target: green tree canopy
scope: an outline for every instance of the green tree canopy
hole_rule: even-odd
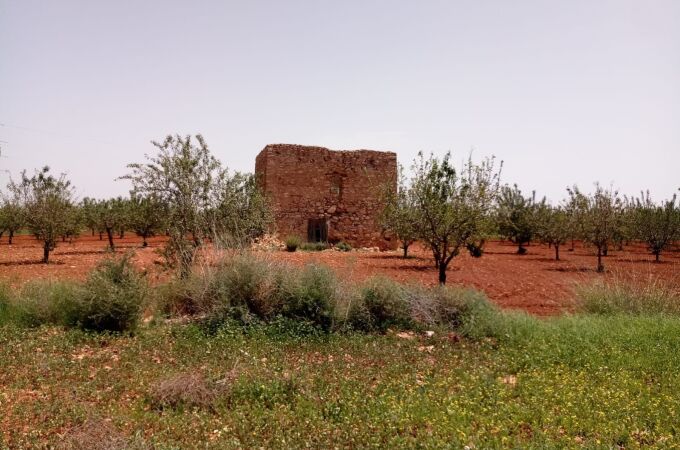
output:
[[[431,248],[439,273],[439,284],[446,284],[446,271],[450,261],[471,243],[477,243],[488,231],[489,217],[499,190],[500,170],[496,171],[494,158],[488,158],[476,165],[470,156],[459,172],[452,165],[450,152],[440,159],[432,155],[426,159],[421,152],[413,165],[413,178],[411,183],[415,203],[420,215],[419,221],[422,225],[421,239]]]
[[[50,252],[56,248],[58,237],[68,234],[71,226],[70,217],[74,210],[73,191],[71,184],[64,175],[56,177],[50,174],[48,166],[36,171],[32,177],[28,177],[25,171],[21,173],[21,179],[20,183],[10,182],[10,191],[22,200],[25,210],[25,223],[38,240],[43,243],[43,262],[48,264]]]

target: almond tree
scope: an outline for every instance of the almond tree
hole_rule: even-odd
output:
[[[69,228],[68,216],[75,207],[73,201],[73,189],[70,183],[63,174],[57,178],[50,174],[47,166],[29,178],[24,170],[21,175],[21,183],[10,182],[10,191],[22,200],[25,210],[25,222],[27,227],[43,245],[43,262],[48,264],[50,252],[56,248],[59,237],[67,233]]]
[[[450,261],[471,243],[476,243],[487,232],[485,228],[499,189],[500,171],[494,169],[494,159],[487,158],[479,164],[474,164],[470,156],[458,173],[451,163],[451,155],[449,151],[441,160],[431,155],[426,160],[421,152],[413,165],[414,176],[411,183],[415,204],[420,215],[419,222],[423,224],[421,238],[432,250],[439,273],[438,279],[440,284],[446,284],[446,271]]]
[[[139,236],[143,238],[143,248],[148,246],[147,239],[155,235],[166,227],[168,207],[155,196],[143,196],[132,193],[130,200],[130,211],[129,224],[132,230]]]
[[[97,208],[97,200],[89,197],[84,197],[80,204],[80,208],[84,226],[91,230],[92,237],[98,232],[100,233],[100,240],[102,240],[102,235],[103,231],[100,227],[99,224]]]
[[[617,191],[611,189],[604,189],[597,183],[595,193],[587,197],[587,205],[583,219],[582,236],[584,241],[594,246],[597,250],[597,272],[604,272],[604,266],[602,263],[602,257],[618,231],[617,228],[619,224],[618,218],[622,207],[622,203]]]
[[[83,214],[81,209],[74,205],[64,217],[65,225],[62,235],[62,242],[66,242],[68,239],[70,243],[71,241],[79,236],[83,223]]]
[[[231,175],[209,151],[207,144],[201,135],[184,137],[168,135],[163,142],[152,142],[159,152],[155,157],[147,157],[147,163],[130,164],[131,173],[121,178],[132,180],[134,195],[153,197],[167,206],[167,225],[169,240],[164,250],[164,255],[169,266],[177,267],[181,278],[188,277],[199,249],[211,241],[221,245],[239,245],[263,233],[271,220],[271,214],[266,200],[261,193],[253,176],[244,174]]]
[[[649,250],[655,257],[656,262],[660,262],[660,254],[672,244],[674,240],[680,239],[680,205],[676,205],[676,194],[669,200],[665,201],[660,205],[655,204],[650,197],[649,192],[641,196],[641,198],[635,200],[635,206],[633,214],[633,220],[636,236],[642,241],[646,243]]]
[[[403,250],[403,258],[408,258],[408,248],[418,239],[421,227],[420,216],[417,210],[415,199],[412,191],[407,184],[402,167],[400,167],[396,190],[392,182],[384,187],[384,191],[382,195],[385,206],[381,213],[380,220],[383,227],[394,234],[401,243]]]
[[[211,206],[207,214],[210,237],[213,242],[222,247],[238,247],[250,245],[254,239],[266,233],[274,221],[272,211],[268,200],[261,190],[254,175],[239,173],[229,174],[228,169],[223,169],[215,181],[211,196]]]
[[[537,234],[542,242],[554,247],[555,251],[555,260],[560,260],[559,250],[561,245],[565,244],[571,235],[571,227],[569,215],[562,207],[553,207],[544,203],[539,206],[537,213]]]
[[[5,230],[8,234],[8,244],[12,246],[14,234],[23,227],[25,222],[25,212],[19,196],[15,193],[10,192],[10,193],[0,200],[0,238]]]
[[[5,225],[5,213],[1,207],[0,210],[0,240],[4,234],[6,230]]]
[[[153,196],[168,206],[168,229],[170,238],[165,250],[166,261],[169,265],[178,267],[180,278],[189,277],[197,251],[205,242],[209,229],[207,215],[211,207],[211,197],[215,184],[222,171],[220,163],[210,152],[207,144],[201,135],[195,135],[195,143],[191,136],[169,135],[161,142],[151,142],[159,150],[156,156],[147,156],[147,162],[130,164],[131,173],[123,177],[132,181],[134,195]]]
[[[506,185],[501,188],[497,208],[498,230],[501,236],[506,238],[518,246],[517,254],[525,254],[527,249],[523,246],[532,240],[537,231],[537,227],[536,212],[539,205],[535,200],[535,193],[530,197],[524,197],[521,191],[516,184],[511,187]]]
[[[126,219],[126,208],[125,199],[120,197],[111,199],[100,200],[96,203],[95,214],[97,227],[105,232],[107,236],[110,250],[115,252],[114,234],[124,227]]]
[[[565,204],[564,209],[569,219],[569,223],[571,246],[570,251],[574,251],[575,247],[575,240],[584,235],[584,223],[585,217],[588,207],[588,197],[581,192],[576,185],[567,188],[567,190],[569,197]]]

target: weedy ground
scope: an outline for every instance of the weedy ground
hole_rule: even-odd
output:
[[[539,320],[522,315],[503,315],[504,335],[473,341],[443,330],[429,337],[422,333],[352,334],[324,334],[282,323],[248,327],[226,325],[210,332],[191,324],[160,322],[141,327],[134,335],[106,335],[53,327],[21,328],[8,323],[0,328],[0,448],[149,448],[170,449],[203,448],[476,448],[597,448],[680,447],[680,318],[672,315],[614,313],[605,315],[588,314]]]

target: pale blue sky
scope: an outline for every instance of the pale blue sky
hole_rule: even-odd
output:
[[[596,180],[632,194],[648,187],[657,199],[669,197],[680,185],[680,0],[456,1],[72,1],[0,0],[0,121],[1,169],[14,173],[46,164],[69,175],[81,196],[109,196],[128,192],[127,183],[113,180],[126,172],[125,165],[154,150],[149,141],[171,133],[202,133],[217,156],[230,168],[252,172],[256,154],[268,143],[314,144],[337,149],[369,148],[397,151],[400,162],[408,165],[419,149],[440,154],[449,149],[461,160],[473,147],[477,156],[493,154],[505,161],[504,179],[557,201],[565,195],[565,186],[576,183],[588,191]]]

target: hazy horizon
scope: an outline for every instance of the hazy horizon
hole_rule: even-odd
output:
[[[168,134],[203,134],[214,154],[230,169],[253,172],[256,154],[268,144],[283,143],[321,146],[336,149],[367,149],[396,151],[400,163],[408,167],[418,151],[441,154],[450,149],[456,160],[464,159],[473,148],[475,157],[494,155],[504,162],[503,181],[557,202],[566,196],[566,187],[574,184],[589,192],[596,181],[632,196],[648,188],[656,201],[672,196],[680,184],[680,1],[647,1],[501,2],[446,1],[250,2],[137,2],[96,3],[81,1],[49,2],[0,0],[0,189],[11,175],[49,165],[57,173],[66,172],[81,196],[105,197],[126,194],[130,184],[114,180],[127,172],[125,165],[156,151],[149,141],[162,139]]]

